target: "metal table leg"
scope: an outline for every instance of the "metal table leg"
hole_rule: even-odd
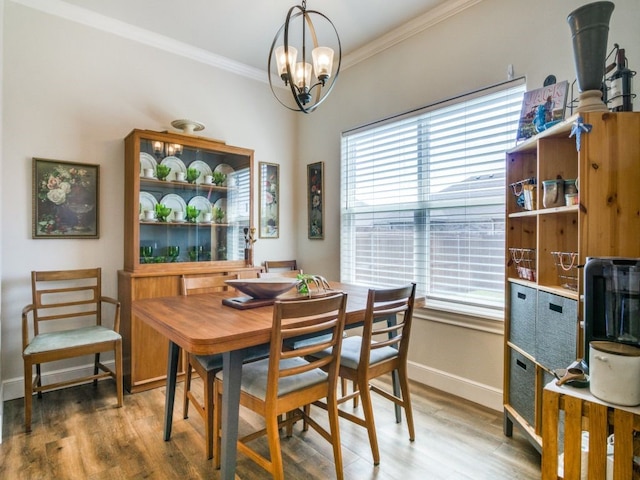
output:
[[[240,392],[241,382],[242,365],[244,357],[244,351],[239,350],[223,353],[223,384],[222,417],[221,427],[222,431],[221,458],[221,480],[234,480],[235,476],[239,415]]]
[[[178,361],[181,349],[176,343],[169,341],[167,372],[167,380],[165,404],[164,433],[164,440],[167,441],[170,439],[172,426],[172,419],[174,403],[178,365]]]

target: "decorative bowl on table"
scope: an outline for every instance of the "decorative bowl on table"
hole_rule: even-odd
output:
[[[296,286],[301,281],[296,278],[278,277],[272,277],[269,278],[235,279],[225,281],[226,284],[255,299],[272,299],[288,291]]]

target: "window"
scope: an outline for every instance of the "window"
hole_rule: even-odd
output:
[[[245,239],[244,228],[249,228],[250,210],[250,170],[248,167],[242,169],[236,170],[228,182],[233,188],[228,189],[226,202],[227,208],[222,207],[226,212],[230,212],[225,221],[229,227],[220,229],[216,228],[214,237],[218,245],[218,259],[239,260],[244,259]]]
[[[505,151],[514,145],[525,85],[522,80],[488,89],[343,134],[341,169],[341,281],[379,286],[399,285],[411,281],[417,282],[419,294],[426,295],[429,304],[471,313],[476,309],[502,310],[504,282]]]

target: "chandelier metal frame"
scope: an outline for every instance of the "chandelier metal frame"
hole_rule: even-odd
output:
[[[332,91],[340,71],[342,52],[340,38],[333,22],[325,15],[315,10],[306,10],[306,0],[303,0],[301,5],[295,5],[289,9],[285,22],[279,29],[274,38],[270,49],[268,63],[268,75],[271,91],[280,104],[293,111],[300,111],[307,114],[313,112],[327,97]],[[307,47],[307,29],[315,50],[319,46],[316,31],[311,16],[316,15],[320,18],[326,20],[335,33],[338,49],[337,66],[332,76],[321,75],[317,78],[317,82],[307,85],[303,83],[302,87],[296,85],[293,74],[295,65],[291,65],[291,59],[289,55],[291,22],[302,16],[302,62],[306,63]],[[278,41],[283,34],[284,53],[286,59],[286,73],[281,74],[281,78],[289,88],[295,102],[295,107],[283,101],[277,93],[272,80],[272,66],[274,62],[274,54]],[[296,50],[292,45],[292,49]]]

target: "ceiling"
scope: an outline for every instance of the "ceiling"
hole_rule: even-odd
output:
[[[168,0],[12,0],[16,2],[85,23],[109,25],[111,30],[131,28],[140,34],[150,32],[159,43],[168,39],[203,51],[264,72],[267,67],[268,52],[276,32],[284,22],[288,9],[295,5],[294,0],[263,0],[241,3],[236,0],[191,0],[184,2]],[[308,0],[307,9],[320,11],[332,20],[340,36],[343,52],[343,68],[394,44],[481,0]]]

